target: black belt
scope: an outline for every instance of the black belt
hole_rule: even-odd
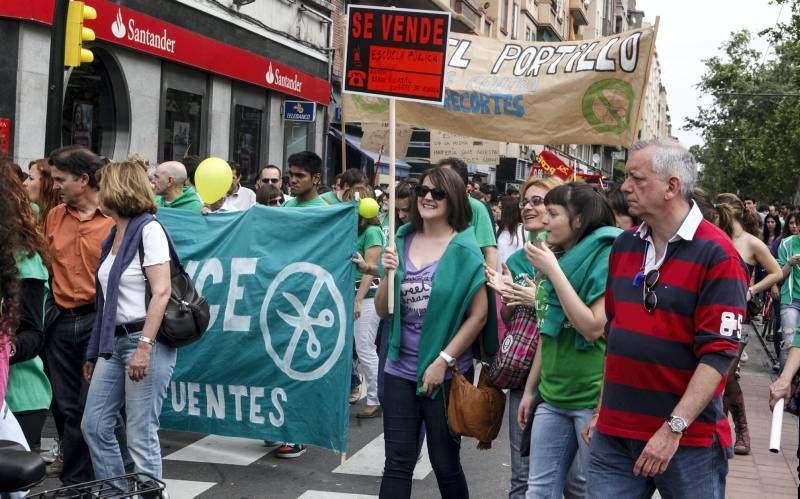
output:
[[[71,315],[84,315],[95,312],[95,306],[92,302],[92,304],[88,304],[79,306],[72,308],[65,308],[57,305],[57,307],[61,312],[70,314]]]
[[[127,335],[133,333],[137,333],[142,331],[145,324],[145,319],[140,321],[133,322],[117,325],[115,329],[115,336],[122,336]]]

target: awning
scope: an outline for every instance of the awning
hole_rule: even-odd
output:
[[[376,167],[378,174],[388,174],[389,170],[389,160],[388,153],[379,154],[378,152],[367,150],[361,148],[361,138],[346,133],[346,142],[348,146],[358,151],[364,156],[370,159]],[[397,178],[404,178],[408,176],[411,169],[411,165],[403,160],[395,159],[396,174]],[[337,129],[331,127],[328,134],[337,140],[341,141],[341,132]]]

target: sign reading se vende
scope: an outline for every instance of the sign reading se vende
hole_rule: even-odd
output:
[[[441,12],[348,5],[344,92],[388,97],[421,102],[442,104],[444,97],[444,73],[450,23],[450,14]]]

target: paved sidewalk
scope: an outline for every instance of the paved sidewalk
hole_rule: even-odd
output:
[[[747,456],[737,456],[729,462],[729,472],[727,482],[727,497],[733,499],[749,499],[798,498],[798,460],[796,456],[798,444],[798,417],[784,412],[781,446],[783,450],[779,453],[770,453],[769,448],[769,435],[772,415],[768,406],[769,393],[768,386],[776,376],[760,343],[753,332],[746,350],[749,356],[748,362],[742,364],[742,375],[740,382],[745,397],[752,452]]]

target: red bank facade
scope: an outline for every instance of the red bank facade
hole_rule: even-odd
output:
[[[222,157],[239,163],[245,177],[252,176],[259,165],[270,163],[283,165],[286,157],[296,151],[313,150],[322,155],[331,91],[328,52],[321,49],[331,28],[324,15],[300,23],[311,37],[322,41],[317,48],[298,30],[295,37],[284,37],[266,27],[253,29],[247,17],[217,4],[184,0],[84,0],[97,11],[97,19],[86,23],[96,34],[96,41],[85,45],[95,54],[95,62],[65,71],[62,144],[82,144],[109,158],[122,159],[137,152],[153,163],[194,155]],[[31,159],[43,157],[51,28],[53,21],[54,0],[6,0],[0,3],[0,44],[5,47],[0,60],[0,100],[0,122],[4,123],[4,153],[25,167]],[[296,121],[284,115],[284,101],[314,102],[317,110],[310,121]]]

